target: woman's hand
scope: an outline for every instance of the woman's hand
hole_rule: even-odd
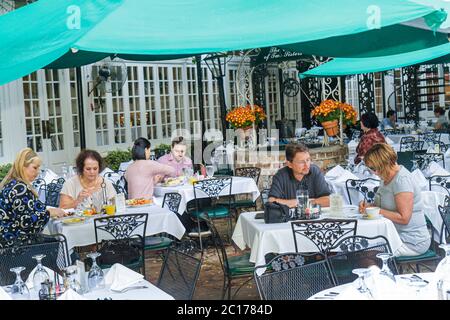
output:
[[[153,179],[154,179],[154,184],[156,184],[162,181],[163,179],[163,175],[158,175],[160,174],[156,175],[155,175]]]
[[[67,216],[66,212],[63,210],[59,208],[47,208],[47,210],[52,218],[59,218]]]
[[[91,196],[90,192],[89,192],[85,189],[83,189],[78,195],[77,200],[76,198],[76,203],[77,205],[81,203],[87,198]]]
[[[365,214],[365,211],[368,206],[369,208],[369,204],[363,200],[363,202],[362,200],[359,204],[359,211],[361,214]]]

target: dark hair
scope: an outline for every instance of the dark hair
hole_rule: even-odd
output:
[[[132,159],[135,160],[146,160],[145,153],[145,149],[146,149],[150,148],[151,144],[149,140],[143,137],[140,137],[134,141],[134,144],[132,150]]]
[[[372,129],[378,127],[379,123],[378,117],[373,113],[372,112],[368,112],[361,115],[361,121],[365,127]]]
[[[442,108],[438,106],[436,108],[435,106],[434,113],[438,113],[439,115],[443,115],[445,114],[445,110]]]
[[[307,146],[303,144],[299,143],[295,143],[297,144],[290,144],[286,146],[285,152],[286,156],[286,160],[292,162],[296,154],[302,152],[309,152],[309,150]]]
[[[389,117],[393,115],[395,115],[396,112],[393,110],[388,110],[386,114],[387,117]]]
[[[172,140],[172,145],[171,143],[172,149],[175,145],[179,144],[184,145],[186,145],[185,140],[184,142],[184,137],[182,136],[178,136],[180,137],[177,137]]]
[[[99,153],[97,151],[93,150],[85,149],[80,152],[77,156],[75,161],[78,175],[82,175],[84,168],[84,164],[85,160],[89,158],[94,160],[98,162],[99,166],[99,173],[102,172],[105,167],[103,159]]]

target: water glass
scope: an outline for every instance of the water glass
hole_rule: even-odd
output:
[[[37,266],[33,276],[33,287],[35,291],[39,291],[41,286],[41,283],[48,281],[50,278],[48,272],[44,269],[42,263],[42,259],[47,256],[44,254],[38,254],[31,257],[37,261]]]
[[[93,252],[89,254],[86,256],[92,259],[92,265],[90,270],[88,274],[88,285],[90,290],[93,291],[91,290],[101,289],[105,287],[104,273],[103,273],[102,269],[98,266],[96,262],[96,258],[100,256],[101,254],[97,252]]]
[[[395,276],[391,270],[388,265],[389,259],[390,259],[394,256],[393,255],[392,253],[379,253],[375,256],[378,258],[382,260],[382,268],[380,271],[380,275],[386,277],[394,282],[396,282]]]
[[[20,274],[24,269],[25,271],[25,267],[17,267],[15,268],[11,268],[10,271],[15,273],[16,275],[16,279],[14,283],[11,287],[10,296],[15,300],[28,300],[30,297],[30,293],[28,288],[26,284],[22,279],[20,275]]]
[[[305,210],[308,206],[309,194],[307,189],[299,189],[296,191],[297,205],[298,209],[298,213],[300,216],[304,216],[305,214]]]
[[[341,195],[336,193],[334,193],[330,195],[330,210],[333,216],[334,215],[342,215],[343,213],[343,200]]]
[[[214,174],[215,170],[214,166],[210,165],[207,165],[206,168],[206,173],[208,178],[212,178]]]
[[[371,275],[371,270],[368,268],[358,268],[352,270],[352,273],[356,274],[358,277],[357,281],[355,282],[357,286],[357,290],[368,298],[374,299],[373,298],[373,296],[370,290],[367,285],[366,281]]]

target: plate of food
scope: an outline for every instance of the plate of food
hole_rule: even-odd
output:
[[[143,207],[153,205],[153,200],[149,199],[141,198],[136,198],[134,199],[130,199],[126,200],[126,206],[132,208],[139,207]]]
[[[184,177],[177,177],[175,178],[170,178],[166,179],[162,184],[161,182],[161,186],[166,187],[174,187],[179,186],[184,184]]]
[[[72,218],[61,220],[62,223],[66,225],[70,225],[83,223],[85,222],[85,218],[83,217],[74,217],[76,218]]]

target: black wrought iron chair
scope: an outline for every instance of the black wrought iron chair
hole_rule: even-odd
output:
[[[25,267],[25,269],[21,274],[23,280],[27,279],[32,270],[36,267],[36,261],[32,257],[39,254],[45,254],[46,256],[42,261],[43,265],[60,274],[63,269],[71,264],[67,246],[67,241],[64,235],[60,234],[48,235],[43,235],[41,234],[34,238],[30,238],[30,240],[17,243],[13,246],[0,249],[0,286],[13,284],[15,280],[15,276],[10,270],[10,268],[21,266]]]
[[[160,236],[146,236],[144,240],[144,251],[160,251],[165,250],[169,248],[174,240],[165,235]],[[163,200],[162,207],[166,207],[173,212],[178,215],[178,210],[181,202],[182,196],[178,193],[174,192],[172,193],[165,193]]]
[[[435,191],[443,193],[445,193],[450,196],[450,175],[446,176],[436,175],[428,178],[429,182],[429,190],[431,191]]]
[[[445,167],[445,163],[444,154],[442,153],[429,153],[419,154],[415,153],[414,156],[414,160],[416,160],[419,167],[422,170],[426,169],[429,164],[433,161],[437,163],[442,162],[442,165],[444,169]]]
[[[415,140],[415,137],[405,136],[407,137],[402,137],[400,141],[400,152],[407,151],[415,151],[422,150],[424,145],[424,141],[422,140]]]
[[[96,250],[102,254],[98,259],[100,268],[109,268],[115,263],[120,263],[134,270],[140,271],[145,276],[144,240],[148,218],[148,213],[137,213],[135,214],[129,214],[117,215],[105,217],[101,217],[94,219],[94,223],[96,243]]]
[[[450,207],[449,203],[450,201],[450,197],[446,195],[446,200],[444,206],[438,206],[438,209],[443,222],[441,230],[441,237],[446,240],[446,244],[448,241],[450,234]]]
[[[379,187],[379,181],[375,179],[371,178],[367,178],[359,180],[355,179],[350,179],[346,180],[346,189],[350,204],[359,204],[360,195],[363,196],[365,201],[369,203],[373,203],[375,199],[375,195]]]
[[[203,259],[203,252],[197,249],[193,241],[186,242],[182,242],[169,248],[166,255],[162,266],[157,284],[159,288],[172,296],[177,300],[192,300],[199,275]]]
[[[382,266],[382,261],[375,256],[379,253],[392,253],[392,251],[388,241],[384,236],[368,237],[357,235],[343,238],[331,248],[328,254],[328,259],[337,285],[348,283],[353,281],[358,277],[351,271],[356,268],[366,268],[372,265],[376,265],[381,268]],[[390,259],[388,262],[388,266],[394,274],[398,274],[397,266],[394,259]],[[336,253],[334,250],[340,250]]]
[[[403,273],[405,266],[409,267],[415,273],[421,273],[421,267],[433,273],[434,269],[430,265],[430,263],[438,264],[436,262],[442,258],[438,252],[438,244],[436,240],[440,239],[439,231],[436,231],[433,227],[431,222],[425,214],[427,228],[431,236],[431,241],[429,249],[424,253],[420,255],[416,256],[405,256],[395,257],[395,262],[397,263],[400,273]]]
[[[234,196],[230,204],[232,209],[235,211],[237,220],[238,216],[238,210],[243,210],[247,209],[252,208],[256,211],[256,205],[257,207],[256,201],[249,199],[237,199],[241,196]],[[235,169],[235,176],[253,178],[257,186],[261,172],[261,168],[255,167],[242,167]]]
[[[244,285],[253,279],[253,273],[255,265],[249,261],[250,252],[241,255],[237,255],[229,257],[223,242],[214,224],[208,216],[209,215],[203,215],[202,220],[206,222],[211,232],[211,237],[214,247],[217,252],[220,264],[224,274],[224,280],[222,294],[222,300],[227,296],[228,300],[235,297]],[[233,295],[231,294],[233,283],[238,280],[243,281],[237,288]]]
[[[427,143],[431,143],[433,144],[437,142],[440,142],[441,137],[441,133],[433,132],[425,132],[427,133],[423,133],[419,134],[419,140],[422,140],[426,142]]]
[[[215,178],[202,180],[194,182],[193,187],[196,209],[189,212],[193,218],[197,221],[199,231],[200,229],[200,218],[207,214],[209,218],[213,220],[218,219],[227,219],[228,225],[228,230],[227,234],[229,239],[231,239],[232,227],[232,214],[231,204],[233,200],[231,196],[232,182],[232,177],[223,177],[219,178]],[[200,199],[210,199],[212,204],[206,207],[201,207],[201,203]],[[224,197],[228,201],[225,203],[217,203],[220,197]],[[201,234],[199,232],[200,243],[202,246]]]
[[[112,184],[117,194],[118,193],[122,193],[125,195],[125,199],[128,199],[128,185],[124,175],[125,172],[121,170],[116,171],[118,172],[112,171],[114,172],[108,172],[104,174],[104,178],[108,179]]]
[[[336,285],[331,272],[329,264],[324,254],[318,253],[311,254],[295,253],[284,253],[275,257],[267,265],[255,267],[254,276],[260,296],[262,300],[306,300],[311,296],[319,292],[333,287]]]
[[[337,220],[327,219],[322,220],[303,220],[291,221],[291,226],[292,228],[296,252],[301,252],[299,249],[301,243],[311,243],[315,246],[316,250],[310,252],[318,252],[326,254],[339,240],[347,236],[355,235],[357,227],[357,220],[353,219],[341,219]]]
[[[46,185],[45,188],[45,202],[46,206],[50,206],[57,207],[59,206],[60,197],[60,193],[63,186],[65,182],[65,178],[61,177],[60,178],[52,180],[52,182]]]

